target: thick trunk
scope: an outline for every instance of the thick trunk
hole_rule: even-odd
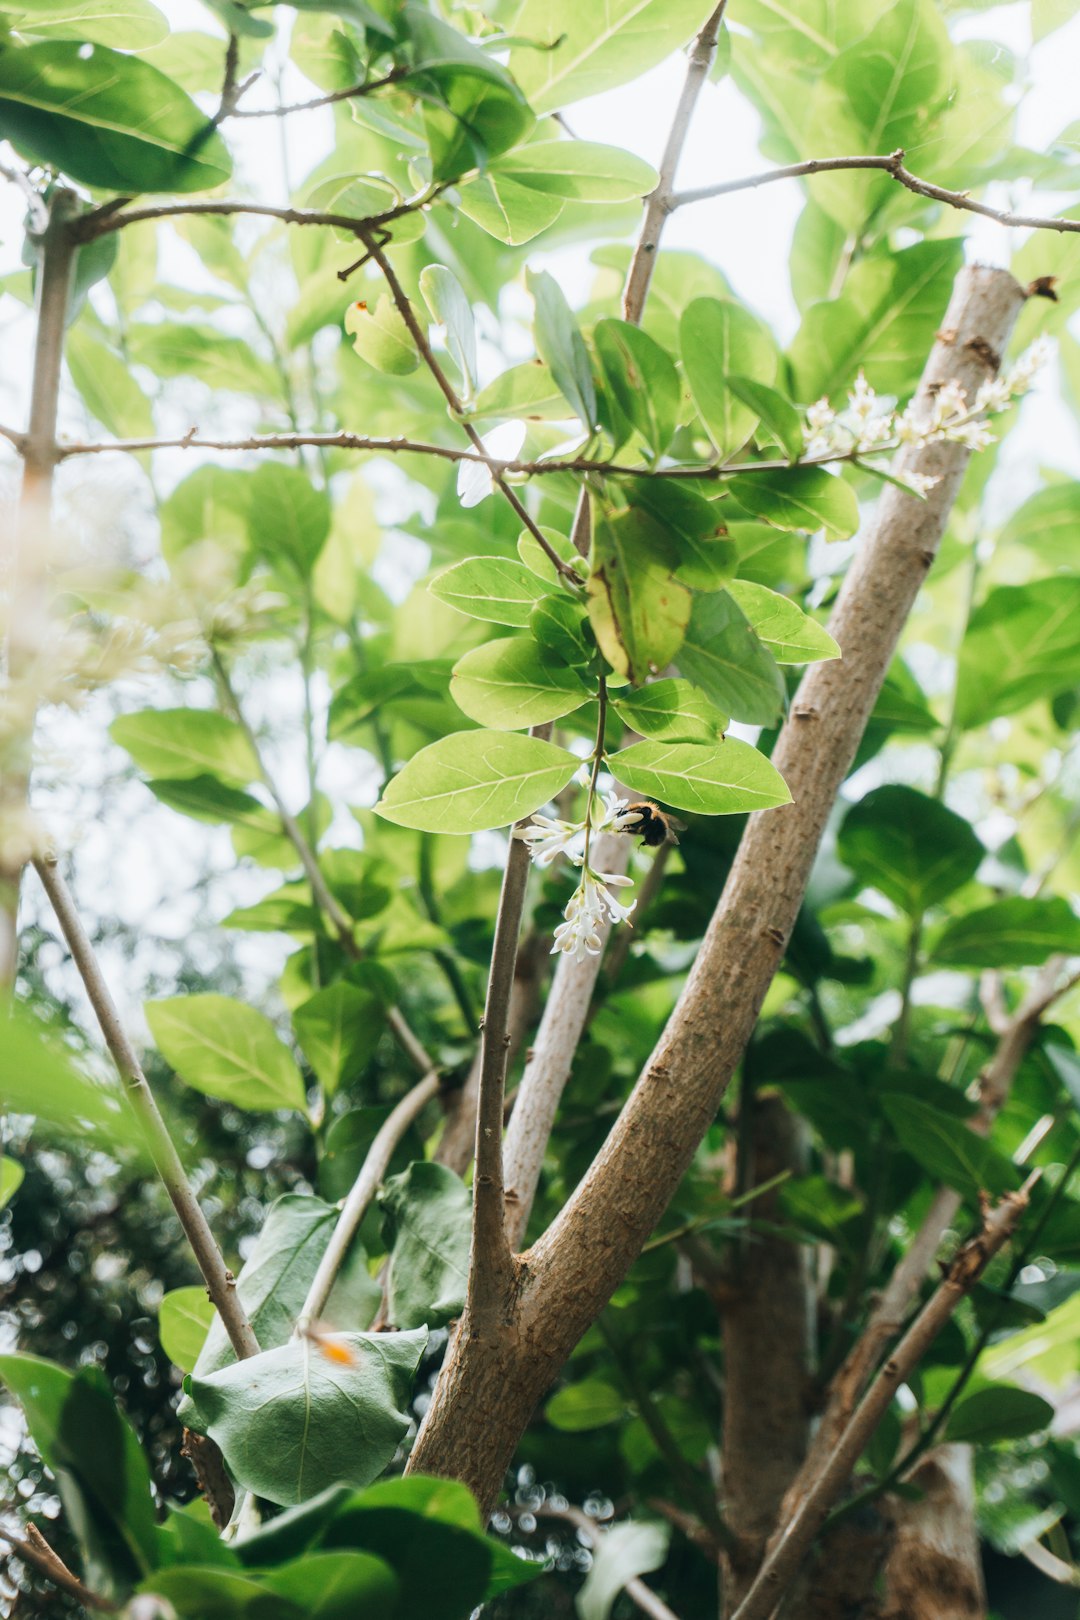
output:
[[[927,1455],[908,1480],[923,1494],[919,1500],[892,1499],[890,1545],[883,1572],[884,1594],[879,1608],[873,1610],[873,1620],[985,1620],[987,1610],[974,1512],[974,1491],[971,1447],[953,1444],[940,1446]]]
[[[915,597],[933,560],[969,458],[962,445],[943,443],[905,454],[902,466],[939,480],[924,502],[890,486],[885,492],[841,591],[830,625],[843,659],[814,666],[804,679],[773,755],[792,792],[792,805],[751,816],[727,884],[679,1003],[611,1134],[578,1189],[547,1233],[521,1258],[520,1304],[500,1346],[501,1378],[481,1392],[460,1374],[459,1361],[469,1355],[469,1335],[459,1332],[410,1460],[413,1470],[465,1479],[486,1508],[496,1499],[512,1443],[485,1446],[481,1438],[493,1423],[492,1394],[497,1398],[499,1436],[523,1431],[535,1402],[613,1293],[669,1202],[715,1113],[747,1042],[796,918],[827,817],[848,771]],[[971,267],[963,270],[917,396],[917,409],[928,415],[938,388],[953,378],[971,392],[993,372],[1025,294],[1004,271]]]
[[[730,1614],[746,1592],[761,1561],[788,1486],[805,1453],[808,1436],[813,1302],[807,1246],[778,1236],[751,1232],[734,1276],[731,1298],[722,1315],[725,1387],[722,1456],[723,1510],[725,1522],[739,1543],[725,1557],[722,1612]],[[801,1175],[807,1165],[805,1124],[789,1113],[779,1095],[753,1098],[753,1171],[748,1185],[761,1184],[785,1170]],[[771,1225],[783,1221],[777,1191],[763,1195],[750,1206],[754,1219]]]

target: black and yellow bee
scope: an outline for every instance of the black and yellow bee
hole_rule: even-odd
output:
[[[651,801],[636,801],[629,805],[623,814],[626,821],[632,815],[636,816],[636,822],[624,826],[625,832],[632,836],[641,835],[642,845],[657,848],[665,844],[677,845],[679,841],[676,832],[686,830],[686,824]]]

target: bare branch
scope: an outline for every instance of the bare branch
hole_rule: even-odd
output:
[[[72,226],[72,237],[78,243],[84,243],[137,223],[183,216],[202,215],[225,217],[241,215],[274,219],[289,225],[332,227],[362,237],[364,232],[382,227],[427,206],[433,199],[431,191],[427,190],[416,198],[407,200],[381,213],[361,218],[344,214],[257,203],[239,199],[202,200],[154,205],[122,211],[126,199],[112,202],[81,216]]]
[[[398,1102],[373,1139],[361,1168],[345,1201],[331,1237],[309,1288],[297,1324],[299,1330],[321,1316],[339,1271],[357,1231],[385,1175],[395,1150],[405,1132],[429,1102],[437,1096],[441,1083],[440,1075],[432,1069]]]
[[[694,40],[689,51],[687,72],[659,166],[657,186],[646,200],[644,216],[629,268],[623,296],[623,316],[629,322],[640,323],[658,253],[660,240],[667,217],[675,205],[673,186],[694,110],[713,63],[727,0],[722,0]]]
[[[282,118],[294,114],[318,109],[345,101],[362,98],[400,82],[410,75],[411,69],[402,66],[394,68],[383,77],[338,90],[303,102],[258,109],[235,109],[228,116],[251,119],[271,117]]]
[[[961,1209],[962,1197],[952,1187],[938,1187],[920,1225],[892,1273],[862,1331],[832,1381],[815,1435],[805,1458],[786,1493],[782,1525],[794,1515],[846,1423],[890,1340],[899,1332],[946,1235]],[[1046,964],[1015,1014],[1001,1025],[995,1051],[979,1077],[979,1108],[970,1126],[978,1135],[987,1135],[1006,1101],[1022,1060],[1037,1037],[1040,1021],[1050,1007],[1077,981],[1073,977],[1060,982],[1060,957]]]
[[[674,194],[669,200],[669,211],[697,202],[759,187],[783,180],[845,170],[866,170],[883,172],[913,193],[960,210],[972,212],[1007,226],[1071,233],[1080,232],[1080,221],[1051,216],[1027,215],[998,209],[972,199],[968,193],[948,189],[922,179],[905,168],[903,148],[886,155],[861,155],[811,159],[737,179]]]
[[[24,451],[25,441],[25,435],[15,430],[0,424],[0,437],[9,441],[21,455]]]
[[[762,1567],[732,1620],[768,1620],[794,1575],[901,1384],[910,1376],[961,1302],[1015,1230],[1026,1209],[1037,1171],[1019,1192],[1006,1194],[997,1206],[985,1214],[980,1231],[959,1250],[945,1276],[880,1373],[845,1428],[790,1525]]]
[[[238,1359],[259,1354],[259,1346],[235,1288],[233,1275],[228,1269],[194,1193],[131,1042],[128,1037],[66,883],[54,859],[38,857],[32,862],[53,908],[85,988],[106,1043],[113,1058],[155,1166],[170,1197],[202,1275]]]
[[[90,1589],[72,1573],[51,1547],[36,1526],[29,1523],[25,1540],[0,1526],[0,1538],[10,1546],[20,1559],[37,1570],[59,1589],[66,1592],[87,1608],[101,1612],[118,1613],[120,1605]]]
[[[545,1503],[537,1507],[526,1510],[540,1517],[556,1519],[572,1524],[596,1548],[608,1531],[577,1507],[568,1504],[565,1508],[557,1508]],[[624,1583],[623,1589],[641,1611],[653,1620],[678,1620],[678,1616],[646,1584],[640,1577],[633,1577]]]

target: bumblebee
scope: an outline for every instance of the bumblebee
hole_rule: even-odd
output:
[[[636,823],[625,826],[625,831],[632,836],[641,835],[642,845],[657,848],[665,844],[675,845],[679,843],[676,832],[686,830],[686,824],[650,801],[637,801],[629,805],[623,814],[627,819],[632,815],[637,817]]]

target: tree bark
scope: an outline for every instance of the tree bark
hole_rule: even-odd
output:
[[[884,1598],[873,1620],[984,1620],[987,1608],[974,1515],[974,1485],[971,1447],[951,1443],[937,1448],[924,1458],[907,1481],[923,1493],[919,1500],[891,1499],[890,1507],[891,1546],[883,1570]]]
[[[723,1514],[737,1542],[724,1556],[722,1613],[730,1614],[745,1594],[762,1559],[788,1486],[805,1453],[809,1430],[813,1306],[807,1246],[781,1236],[750,1231],[721,1321],[725,1379],[722,1454]],[[807,1157],[806,1125],[789,1111],[776,1094],[751,1098],[753,1170],[749,1185],[759,1185],[783,1171],[804,1174]],[[753,1217],[771,1225],[783,1220],[776,1188],[750,1205]]]
[[[715,1113],[747,1042],[796,918],[826,820],[851,763],[915,597],[933,561],[970,454],[951,441],[905,452],[900,468],[939,479],[926,501],[887,487],[842,589],[829,627],[844,656],[813,667],[803,680],[772,757],[792,789],[792,805],[751,815],[727,884],[679,1003],[607,1141],[581,1184],[551,1228],[518,1262],[517,1296],[503,1331],[478,1346],[469,1330],[458,1333],[414,1448],[410,1469],[465,1480],[485,1508],[492,1506],[516,1444],[537,1400],[620,1282],[669,1202]],[[994,371],[1025,294],[1005,271],[970,266],[962,271],[915,400],[924,418],[943,383],[953,378],[971,392]]]

